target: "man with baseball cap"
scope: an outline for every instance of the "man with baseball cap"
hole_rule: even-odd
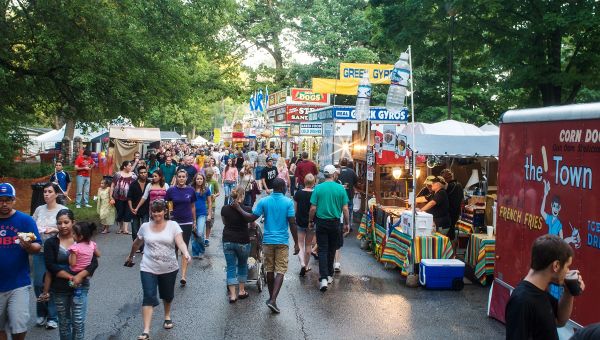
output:
[[[0,339],[7,339],[6,331],[10,331],[12,338],[17,340],[25,339],[29,317],[29,302],[31,281],[29,268],[29,254],[39,253],[41,249],[41,239],[35,221],[28,215],[14,209],[16,194],[14,187],[8,183],[0,183],[0,295]]]
[[[349,232],[349,221],[348,198],[346,191],[343,186],[335,181],[335,176],[337,169],[332,165],[325,165],[324,170],[325,181],[315,187],[311,196],[311,207],[309,213],[309,229],[314,224],[316,227],[316,234],[319,251],[319,278],[321,291],[326,291],[329,284],[333,283],[335,253],[338,248],[338,244],[340,236],[339,231],[339,224],[340,218],[343,213],[343,232]]]
[[[267,194],[271,194],[273,187],[273,183],[278,174],[277,168],[273,166],[273,159],[269,156],[266,160],[266,166],[263,168],[261,176],[261,183]]]

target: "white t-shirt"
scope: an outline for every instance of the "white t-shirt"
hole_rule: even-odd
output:
[[[57,224],[56,216],[59,211],[66,208],[65,206],[58,204],[53,210],[49,210],[46,204],[37,207],[32,217],[36,223],[38,228],[38,232],[44,241],[48,238],[53,235],[49,234],[45,234],[45,232],[48,227],[52,227],[56,228]]]
[[[250,151],[247,153],[248,159],[248,160],[253,167],[255,167],[254,166],[256,162],[258,157],[258,153],[255,151]]]
[[[142,271],[158,275],[172,272],[179,269],[178,262],[176,256],[176,247],[175,238],[177,234],[182,233],[182,230],[177,222],[169,220],[162,232],[153,232],[150,225],[154,222],[147,222],[142,225],[138,232],[138,237],[144,241],[144,252],[140,267]]]

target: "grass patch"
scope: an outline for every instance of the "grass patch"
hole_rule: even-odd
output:
[[[77,209],[74,203],[67,204],[67,207],[73,211],[76,219],[78,221],[94,222],[99,223],[99,216],[96,210],[96,202],[91,200],[90,204],[93,207],[89,208],[82,206],[81,208]]]

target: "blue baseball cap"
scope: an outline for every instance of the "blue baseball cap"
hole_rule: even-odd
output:
[[[15,198],[16,196],[16,192],[14,187],[9,183],[1,183],[0,186],[0,197],[10,197]]]

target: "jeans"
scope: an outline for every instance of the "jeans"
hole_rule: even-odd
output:
[[[87,303],[87,299],[89,287],[80,287],[68,293],[56,292],[53,297],[55,301],[58,314],[59,332],[61,340],[80,340],[84,339]],[[78,291],[81,293],[77,296]]]
[[[149,272],[141,271],[140,274],[143,292],[143,297],[142,306],[149,306],[156,307],[159,303],[157,296],[157,292],[161,299],[168,303],[172,302],[174,298],[174,288],[178,271],[176,270],[172,272],[163,274],[154,274]]]
[[[225,198],[225,200],[224,204],[226,205],[230,203],[230,195],[233,189],[235,188],[236,184],[235,182],[225,182],[224,180],[223,186]]]
[[[33,277],[33,283],[35,296],[38,297],[43,291],[44,280],[44,276],[46,272],[44,253],[38,253],[32,255],[34,276]],[[46,317],[48,321],[57,321],[57,314],[56,307],[53,297],[47,302],[36,302],[36,311],[37,317]]]
[[[86,177],[78,175],[76,178],[77,178],[76,195],[76,204],[78,205],[82,205],[89,204],[90,179],[90,177]],[[83,197],[83,202],[82,200]]]
[[[239,283],[244,283],[247,281],[248,267],[248,258],[251,248],[251,243],[223,242],[223,249],[226,261],[227,273],[227,285],[236,285]]]
[[[243,205],[251,207],[253,206],[252,195],[251,191],[247,191],[244,197]]]
[[[196,217],[196,231],[192,233],[192,244],[191,242],[192,248],[191,255],[195,257],[205,254],[205,247],[204,243],[207,217],[206,215],[200,215]]]
[[[290,176],[290,196],[293,197],[295,193],[296,189],[296,181],[295,176],[291,175]]]
[[[334,273],[333,268],[336,250],[338,249],[339,233],[340,232],[339,225],[339,219],[335,219],[327,220],[316,218],[316,235],[318,248],[319,262],[319,271],[320,279],[327,279],[327,276],[333,276]]]
[[[255,171],[255,177],[257,180],[257,181],[261,179],[262,177],[262,172],[264,168],[265,167],[260,166],[256,166]]]

